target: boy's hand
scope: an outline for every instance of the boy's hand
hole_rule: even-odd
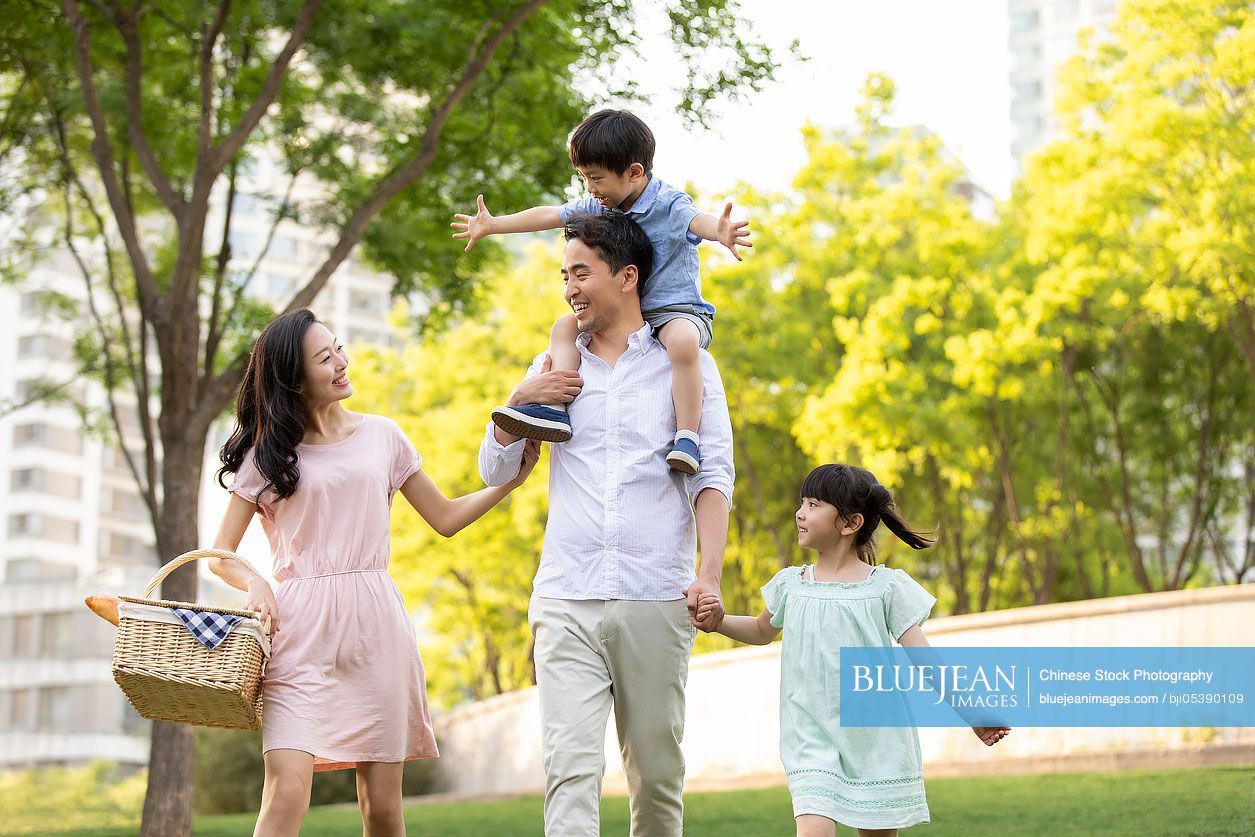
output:
[[[743,247],[752,248],[753,244],[749,240],[748,221],[741,221],[733,222],[730,217],[732,210],[732,203],[728,202],[725,206],[723,213],[718,219],[716,229],[716,240],[729,249],[738,261],[743,260],[736,247]]]
[[[477,214],[473,216],[462,214],[455,214],[451,227],[462,231],[451,235],[455,239],[469,239],[463,252],[468,252],[477,241],[493,233],[492,226],[493,217],[486,207],[482,193],[477,198]]]

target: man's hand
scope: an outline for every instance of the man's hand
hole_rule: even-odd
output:
[[[477,214],[473,216],[462,214],[455,214],[451,227],[463,231],[453,234],[453,239],[468,239],[464,252],[469,252],[477,241],[493,233],[492,226],[493,217],[486,207],[482,193],[477,198]]]
[[[722,214],[718,219],[716,229],[716,240],[729,249],[738,261],[743,260],[736,247],[743,247],[752,248],[753,244],[749,240],[748,221],[741,221],[733,222],[730,217],[732,210],[732,202],[726,204]]]
[[[546,354],[540,373],[525,379],[513,391],[507,403],[508,407],[529,404],[563,404],[572,402],[582,389],[582,379],[576,370],[560,370],[552,371],[552,359]]]
[[[705,632],[712,632],[722,623],[725,613],[719,583],[698,577],[683,593],[687,598],[687,606],[692,623],[697,628]]]

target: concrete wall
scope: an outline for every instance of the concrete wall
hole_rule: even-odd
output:
[[[1121,597],[933,619],[924,626],[927,636],[937,646],[1248,646],[1255,635],[1255,584]],[[1144,767],[1173,764],[1255,763],[1255,728],[1190,728],[1056,729],[1018,729],[996,747],[986,748],[966,729],[921,729],[920,737],[927,775]],[[687,690],[687,723],[684,742],[688,788],[783,782],[778,755],[779,643],[698,656],[692,660]],[[483,701],[443,717],[437,721],[446,790],[463,794],[543,793],[537,692],[534,687]],[[612,723],[606,734],[606,789],[620,792],[625,785]]]

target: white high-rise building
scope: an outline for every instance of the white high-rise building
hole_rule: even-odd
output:
[[[140,594],[158,566],[149,516],[120,452],[100,435],[85,431],[78,411],[69,403],[37,403],[0,414],[0,770],[46,764],[74,764],[102,757],[133,768],[147,763],[148,724],[133,712],[111,678],[110,667],[114,629],[84,608],[83,599],[88,593]],[[45,311],[48,299],[83,300],[85,283],[68,252],[60,252],[38,265],[19,289],[0,285],[0,405],[20,403],[39,383],[65,384],[73,400],[99,409],[105,402],[101,387],[78,376],[72,349],[75,334],[89,319],[71,320]],[[231,270],[245,273],[258,264],[248,292],[280,306],[322,259],[329,243],[315,231],[285,221],[275,232],[268,251],[259,260],[271,227],[266,202],[253,196],[275,191],[243,188],[233,215]],[[389,324],[391,279],[350,260],[339,269],[311,307],[343,341],[396,346],[405,335]],[[213,435],[208,443],[202,506],[201,543],[209,543],[225,500],[213,481],[221,438]],[[229,592],[202,581],[202,600],[217,600]],[[134,397],[121,397],[126,422],[137,422]],[[138,444],[138,423],[129,440]]]
[[[1012,143],[1011,150],[1017,174],[1022,168],[1025,155],[1049,141],[1057,128],[1053,114],[1053,105],[1056,93],[1056,74],[1061,64],[1077,52],[1077,32],[1084,28],[1105,29],[1115,17],[1118,0],[1009,0],[1010,30],[1009,34],[1011,102],[1010,109]]]

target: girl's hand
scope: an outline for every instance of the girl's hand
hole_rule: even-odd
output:
[[[982,742],[988,746],[992,746],[997,743],[1010,732],[1010,727],[981,727],[973,726],[973,731]]]
[[[701,592],[698,597],[698,601],[692,619],[694,626],[705,632],[712,632],[718,629],[724,618],[725,614],[723,603],[719,595],[713,593]]]
[[[279,631],[279,617],[277,605],[272,589],[267,581],[258,575],[249,582],[247,597],[245,603],[245,609],[260,613],[260,619],[264,626],[268,618],[270,621],[270,631],[272,635]]]
[[[512,491],[522,485],[533,470],[539,459],[540,442],[533,440],[528,440],[524,446],[523,455],[518,474],[505,485],[508,490]]]
[[[707,621],[713,613],[722,609],[721,603],[717,597],[708,594],[704,594],[699,596],[697,608],[695,616],[696,621],[701,622]]]

